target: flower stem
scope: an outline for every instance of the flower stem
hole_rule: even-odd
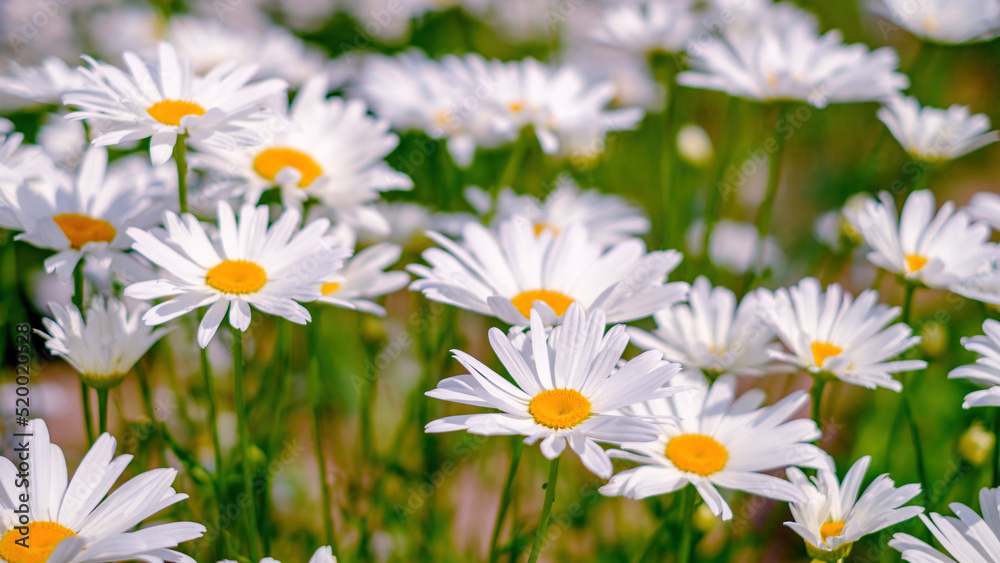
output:
[[[73,272],[74,290],[72,301],[74,306],[80,311],[82,317],[85,318],[85,307],[84,290],[85,282],[83,270],[83,260],[81,259],[75,267]],[[95,436],[92,418],[89,388],[87,384],[81,380],[81,388],[82,408],[85,421],[85,426],[88,444],[92,446],[95,440]]]
[[[332,515],[332,497],[330,485],[328,479],[328,472],[322,432],[322,413],[321,402],[322,392],[319,373],[320,369],[318,355],[313,354],[309,362],[309,369],[307,381],[312,411],[312,420],[317,467],[321,486],[322,511],[326,544],[331,546],[336,552],[336,545]],[[309,326],[310,349],[319,350],[320,332],[320,316],[318,310]]]
[[[173,153],[177,171],[179,205],[179,209],[182,214],[188,212],[188,203],[187,198],[188,194],[186,178],[188,170],[186,156],[186,143],[187,133],[178,135],[174,146]]]
[[[519,169],[522,167],[529,145],[529,141],[525,133],[522,133],[515,142],[511,150],[511,154],[506,166],[498,183],[494,188],[495,192],[492,194],[495,198],[501,189],[511,186],[518,174]]]
[[[238,431],[238,437],[240,452],[242,460],[242,473],[244,494],[250,501],[246,508],[247,514],[248,544],[251,561],[259,561],[258,536],[258,524],[252,484],[252,466],[245,394],[245,383],[242,332],[237,327],[232,327],[233,342],[232,347],[234,375],[234,389]]]
[[[916,460],[917,470],[921,485],[921,489],[924,505],[928,511],[931,510],[931,492],[929,488],[925,461],[919,429],[913,410],[912,397],[914,382],[912,374],[908,374],[901,393],[904,412],[909,428]],[[906,283],[902,312],[902,321],[913,328],[912,318],[912,307],[917,286],[911,283]]]
[[[108,404],[108,397],[109,389],[97,389],[99,418],[99,433],[102,434],[107,432]]]
[[[529,558],[527,563],[535,563],[539,557],[547,530],[552,506],[554,501],[556,485],[558,476],[558,468],[560,457],[557,457],[551,461],[549,475],[546,487],[546,492],[539,524]]]
[[[83,414],[85,421],[85,426],[89,446],[93,446],[95,439],[91,410],[89,388],[81,379],[81,394],[82,398]]]
[[[811,390],[812,402],[812,417],[822,434],[823,428],[821,421],[821,407],[823,394],[827,381],[826,377],[820,376],[814,376],[814,382]]]
[[[207,421],[212,440],[214,457],[216,480],[221,492],[222,477],[224,473],[223,468],[223,460],[221,442],[219,436],[217,421],[217,399],[215,389],[213,376],[206,348],[200,348],[200,363],[208,404]],[[199,317],[203,316],[199,313]]]
[[[512,487],[523,449],[523,441],[516,435],[513,439],[512,455],[509,470],[504,484],[490,545],[489,559],[489,563],[495,563],[500,555],[497,549],[497,542],[502,529],[506,514],[510,504],[511,498]]]
[[[684,487],[682,494],[683,512],[681,526],[682,526],[681,537],[678,555],[678,563],[687,563],[690,561],[693,541],[693,517],[697,498],[692,485]]]

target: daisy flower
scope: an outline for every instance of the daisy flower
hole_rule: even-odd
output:
[[[325,546],[320,548],[312,555],[308,561],[308,563],[337,563],[337,557],[332,554],[332,548],[329,546]],[[278,560],[268,557],[260,560],[260,563],[280,563]],[[237,562],[230,560],[224,560],[217,563],[237,563]]]
[[[63,358],[77,371],[88,386],[101,389],[117,386],[148,349],[170,330],[166,329],[153,330],[139,319],[144,308],[129,312],[125,304],[115,299],[107,300],[95,299],[86,311],[86,320],[74,305],[63,306],[53,302],[48,303],[53,319],[42,319],[47,332],[35,331],[46,340],[46,347],[55,355]]]
[[[75,178],[58,171],[47,172],[40,181],[23,183],[12,193],[6,194],[9,228],[22,232],[15,237],[40,248],[56,250],[55,254],[44,261],[47,272],[58,274],[62,281],[69,281],[78,262],[85,257],[113,260],[128,249],[130,242],[124,231],[130,227],[150,227],[158,223],[157,217],[162,213],[163,205],[153,176],[140,174],[127,161],[113,164],[109,169],[107,151],[102,147],[93,147],[84,154]]]
[[[973,195],[969,203],[963,210],[975,219],[986,222],[995,230],[1000,232],[1000,194],[989,192],[980,192]],[[0,156],[0,161],[2,161],[2,156]]]
[[[67,119],[96,119],[107,125],[93,140],[94,145],[107,146],[151,137],[150,153],[153,164],[158,166],[168,161],[180,134],[193,139],[229,147],[240,141],[247,142],[247,124],[271,116],[264,106],[268,101],[285,92],[288,83],[279,79],[270,79],[247,85],[257,71],[256,65],[221,64],[204,76],[195,75],[190,61],[179,57],[171,44],[161,43],[158,50],[158,66],[150,68],[135,53],[127,52],[122,56],[132,76],[111,65],[85,57],[91,67],[77,70],[85,77],[85,87],[64,94],[63,103],[78,110],[67,115]]]
[[[963,408],[991,406],[1000,406],[1000,322],[992,319],[987,319],[982,326],[984,334],[971,337],[963,337],[960,344],[968,350],[979,354],[975,364],[961,366],[954,369],[947,375],[951,379],[967,379],[990,388],[969,393],[963,403]]]
[[[422,256],[431,266],[411,265],[407,269],[421,278],[411,283],[410,290],[420,290],[430,299],[497,318],[512,325],[526,326],[532,309],[537,310],[546,326],[556,323],[572,303],[579,302],[589,311],[600,309],[606,313],[608,322],[625,322],[646,317],[685,298],[689,286],[682,282],[666,283],[667,274],[681,262],[681,254],[675,251],[648,252],[640,239],[628,239],[606,249],[590,240],[584,228],[576,224],[556,234],[543,230],[539,235],[532,221],[516,216],[493,231],[475,223],[465,223],[461,245],[433,231],[427,234],[442,247],[427,249]]]
[[[982,517],[967,506],[957,502],[949,505],[958,518],[944,516],[937,513],[921,514],[920,518],[934,537],[945,549],[944,553],[908,534],[896,533],[888,545],[901,553],[903,560],[913,563],[994,563],[998,561],[996,554],[1000,551],[1000,488],[982,488],[979,494]]]
[[[406,286],[411,278],[406,272],[385,270],[398,261],[402,253],[402,247],[388,242],[384,242],[363,249],[346,260],[343,267],[334,273],[341,281],[326,282],[320,285],[322,296],[317,301],[355,309],[383,317],[386,313],[384,308],[373,301],[373,299],[396,291]],[[337,243],[348,251],[354,251],[356,239],[352,230],[340,227],[337,231]]]
[[[198,308],[208,307],[198,330],[198,342],[205,349],[229,310],[229,324],[245,332],[251,323],[251,305],[264,313],[275,315],[299,324],[305,324],[311,320],[309,312],[299,303],[313,301],[322,297],[320,286],[325,281],[337,281],[335,274],[351,251],[336,246],[332,238],[325,234],[329,228],[329,220],[318,219],[299,229],[301,215],[294,210],[286,211],[272,226],[268,228],[268,208],[264,206],[243,205],[238,223],[230,205],[221,200],[218,205],[218,242],[211,240],[202,225],[191,213],[179,217],[173,212],[166,212],[164,222],[167,230],[150,232],[131,227],[127,232],[134,240],[133,248],[168,273],[172,277],[139,282],[126,287],[124,294],[128,297],[147,300],[170,298],[146,311],[142,319],[149,325],[162,324]]]
[[[872,11],[885,17],[894,24],[904,28],[917,37],[932,42],[946,44],[961,44],[988,40],[1000,34],[1000,0],[967,0],[957,3],[946,0],[921,0],[917,3],[906,0],[872,0],[868,3]]]
[[[495,327],[489,331],[490,344],[514,382],[509,381],[466,353],[454,349],[455,357],[470,373],[445,379],[425,395],[447,401],[497,409],[504,412],[451,416],[429,422],[424,431],[433,433],[462,430],[481,435],[524,435],[526,445],[540,441],[541,453],[550,461],[560,456],[567,445],[578,455],[586,468],[604,479],[612,474],[611,460],[597,442],[649,441],[657,437],[656,427],[644,418],[617,414],[619,409],[652,397],[666,397],[684,389],[664,386],[680,369],[680,365],[663,362],[660,352],[649,351],[615,368],[629,341],[624,325],[615,325],[605,335],[605,317],[602,311],[586,313],[581,305],[575,303],[567,310],[565,323],[547,333],[539,313],[532,311],[530,333],[518,333],[508,336]]]
[[[696,4],[694,0],[684,0],[669,2],[654,0],[637,0],[639,1],[617,3],[607,6],[602,12],[595,28],[589,34],[593,40],[610,47],[644,57],[653,52],[678,53],[683,51],[692,35],[701,28],[702,14],[695,10]]]
[[[31,469],[30,486],[16,488],[14,475],[19,471],[8,457],[0,458],[0,473],[7,476],[0,485],[0,509],[5,515],[0,522],[0,560],[11,563],[34,562],[63,563],[96,563],[109,561],[140,560],[157,563],[164,562],[195,563],[194,559],[172,549],[180,543],[202,537],[206,530],[203,525],[190,522],[178,522],[146,526],[136,531],[129,532],[148,517],[189,497],[178,493],[170,486],[178,474],[175,469],[165,468],[146,471],[127,481],[113,493],[105,497],[131,460],[132,455],[123,455],[113,459],[117,441],[105,432],[95,442],[81,462],[71,480],[67,479],[67,468],[62,449],[51,443],[45,421],[31,420],[25,430]],[[18,517],[14,512],[26,497],[29,510]],[[28,548],[17,541],[29,537]]]
[[[972,224],[969,216],[962,211],[955,211],[954,202],[945,202],[935,215],[935,196],[930,190],[918,190],[910,194],[903,207],[901,216],[897,214],[895,202],[889,192],[880,192],[879,201],[870,200],[858,217],[856,226],[867,244],[873,249],[868,255],[868,260],[882,269],[903,277],[909,282],[936,288],[944,288],[973,275],[997,256],[997,247],[989,242],[991,230],[985,223]]]
[[[677,304],[654,313],[657,328],[651,332],[633,327],[628,328],[632,343],[642,349],[661,351],[666,359],[680,363],[687,372],[694,372],[714,378],[723,374],[759,376],[780,370],[781,366],[774,363],[768,353],[775,336],[760,311],[756,296],[751,293],[737,305],[736,294],[724,287],[712,287],[707,278],[699,277],[692,286],[686,304]]]
[[[953,105],[946,110],[921,106],[915,98],[901,96],[892,98],[877,112],[878,118],[886,125],[909,155],[926,162],[941,162],[955,159],[1000,139],[1000,133],[990,130],[990,118],[984,114],[971,115],[968,106]]]
[[[0,76],[0,91],[41,104],[56,105],[60,104],[62,95],[68,91],[79,88],[83,83],[82,76],[66,64],[61,58],[50,56],[44,59],[39,65],[24,67],[11,60],[7,76]]]
[[[733,96],[762,101],[802,101],[821,108],[831,103],[872,101],[888,98],[909,85],[907,77],[896,71],[898,56],[892,49],[885,47],[871,51],[864,44],[844,45],[840,31],[833,29],[820,37],[815,17],[788,3],[779,3],[768,8],[753,21],[753,25],[729,27],[722,34],[692,43],[688,50],[693,70],[680,73],[677,78],[679,84],[695,88],[724,91]]]
[[[773,293],[763,289],[757,291],[762,313],[766,315],[773,329],[789,351],[771,350],[770,354],[775,359],[803,369],[814,375],[837,378],[848,383],[869,388],[884,387],[900,392],[903,385],[892,377],[894,373],[926,369],[926,362],[919,360],[888,361],[919,343],[921,339],[904,323],[888,324],[900,315],[900,307],[889,307],[878,303],[878,291],[866,290],[855,299],[837,284],[830,285],[824,293],[816,278],[805,278],[795,287],[779,289]]]
[[[795,465],[819,469],[828,467],[829,458],[821,449],[810,443],[821,436],[815,423],[807,419],[787,420],[809,401],[803,391],[796,391],[770,406],[759,408],[765,397],[764,391],[751,390],[736,398],[736,377],[723,376],[710,386],[704,378],[695,374],[685,374],[678,380],[696,389],[665,399],[653,399],[624,411],[641,419],[677,418],[658,423],[659,438],[646,443],[623,443],[623,451],[610,451],[610,456],[637,462],[640,466],[617,474],[599,490],[604,495],[638,499],[675,492],[690,483],[715,515],[729,521],[734,514],[717,488],[738,490],[781,501],[798,501],[804,498],[800,490],[785,480],[765,473]]]
[[[301,209],[306,199],[312,198],[342,214],[351,215],[357,207],[377,200],[381,191],[412,188],[413,182],[408,176],[392,169],[383,159],[398,145],[398,137],[388,131],[389,123],[368,116],[363,101],[327,97],[327,82],[321,77],[306,82],[291,105],[288,116],[289,126],[276,130],[272,127],[262,131],[257,144],[229,149],[195,144],[205,152],[192,158],[193,165],[207,168],[223,177],[226,183],[235,185],[249,203],[256,203],[265,190],[276,186],[280,188],[284,207]]]
[[[786,472],[789,479],[802,493],[806,500],[791,503],[790,508],[794,521],[784,523],[804,539],[809,556],[820,561],[836,562],[844,558],[850,553],[853,543],[865,536],[920,515],[924,509],[919,506],[902,506],[920,493],[920,484],[909,484],[897,488],[887,473],[879,476],[858,496],[863,480],[871,462],[871,456],[864,456],[855,463],[840,484],[835,471],[821,468],[815,477],[808,478],[798,468],[789,468]]]

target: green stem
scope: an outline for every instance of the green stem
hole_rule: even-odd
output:
[[[529,558],[527,563],[536,563],[542,549],[549,522],[551,510],[554,501],[556,486],[558,475],[558,468],[560,457],[557,457],[551,461],[545,496],[539,524]]]
[[[901,317],[903,322],[912,327],[911,318],[913,301],[917,286],[911,283],[906,283]]]
[[[108,389],[97,389],[99,418],[99,433],[102,434],[107,432],[108,404]]]
[[[513,437],[512,455],[510,465],[503,489],[493,532],[491,539],[488,563],[495,563],[499,557],[499,553],[496,548],[506,514],[510,504],[511,498],[512,487],[523,449],[523,440],[518,436]]]
[[[160,426],[156,419],[149,379],[141,360],[136,362],[134,368],[139,386],[145,412],[150,421],[154,429],[154,435],[160,432]],[[166,464],[166,455],[164,441],[159,439],[160,447],[160,463]]]
[[[245,382],[242,332],[236,327],[231,327],[233,340],[232,349],[233,358],[235,403],[237,419],[239,448],[242,460],[242,475],[244,494],[249,501],[246,508],[249,552],[251,561],[260,561],[259,552],[258,523],[252,483],[252,463],[250,451],[250,444],[247,409],[245,394]]]
[[[86,432],[89,446],[92,446],[95,441],[95,435],[93,425],[90,401],[89,387],[81,379],[81,393]]]
[[[515,142],[512,148],[510,157],[497,185],[494,186],[494,191],[493,196],[496,197],[500,190],[506,187],[512,187],[513,182],[517,176],[518,172],[522,165],[528,150],[529,142],[527,135],[523,132]]]
[[[658,79],[663,83],[666,93],[666,100],[663,115],[663,125],[661,129],[661,151],[660,158],[662,219],[661,248],[675,248],[678,242],[674,239],[674,232],[683,215],[685,210],[682,204],[676,179],[676,171],[678,167],[676,141],[676,97],[678,89],[674,82],[677,70],[672,59],[665,57],[656,65],[660,70]]]
[[[678,563],[687,563],[690,561],[693,541],[693,517],[697,499],[693,486],[689,485],[684,487],[682,495],[683,511],[681,526],[682,526],[681,538],[678,555]]]
[[[186,143],[187,133],[178,135],[174,146],[173,153],[177,171],[179,205],[179,209],[182,214],[188,212],[188,194],[186,178],[188,169],[186,157]]]
[[[82,258],[75,267],[73,272],[74,288],[74,293],[72,299],[72,303],[80,312],[82,317],[86,319],[84,294],[85,282],[83,270],[84,262]],[[92,446],[95,441],[95,434],[93,424],[89,388],[87,384],[81,380],[81,388],[82,408],[85,421],[85,426],[88,444]]]
[[[912,404],[914,381],[912,374],[907,374],[902,391],[902,405],[909,428],[916,460],[917,469],[922,489],[922,495],[925,507],[931,511],[931,498],[922,443]],[[913,328],[912,319],[912,313],[914,297],[917,287],[914,283],[906,283],[902,313],[902,321]]]
[[[662,543],[661,538],[665,535],[667,535],[672,524],[670,517],[663,517],[660,526],[656,529],[643,553],[636,561],[636,563],[641,563],[647,561],[653,561],[658,547]]]
[[[812,401],[812,417],[817,426],[820,429],[822,435],[823,430],[821,419],[821,407],[823,394],[827,381],[826,377],[822,375],[816,375],[813,384],[811,391]]]
[[[336,545],[332,515],[332,497],[330,485],[328,479],[328,472],[322,433],[322,391],[320,383],[320,369],[318,355],[313,354],[309,362],[309,371],[307,380],[312,410],[312,420],[317,466],[321,485],[322,511],[326,544],[332,546],[336,552]],[[310,339],[310,348],[317,351],[319,344],[320,318],[318,311],[309,325]]]
[[[207,348],[200,348],[200,362],[206,393],[208,405],[207,420],[212,440],[213,445],[215,468],[215,472],[217,479],[220,483],[224,473],[223,468],[223,460],[221,442],[219,436],[217,420],[217,399],[216,395],[213,375],[208,357]]]
[[[80,312],[85,317],[85,300],[84,296],[85,288],[85,282],[83,268],[84,261],[82,258],[77,264],[73,272],[74,286],[73,303]]]

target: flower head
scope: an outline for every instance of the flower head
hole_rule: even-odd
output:
[[[400,246],[387,242],[383,242],[363,249],[346,260],[343,267],[334,273],[341,281],[324,282],[320,287],[322,295],[317,301],[355,309],[383,317],[387,313],[382,306],[374,302],[373,299],[396,291],[406,286],[411,277],[405,272],[385,270],[398,261],[402,253]],[[337,243],[342,247],[352,252],[355,247],[355,235],[350,229],[342,228],[337,229]]]
[[[1000,34],[1000,3],[996,0],[965,0],[959,3],[955,3],[948,0],[922,0],[918,2],[911,2],[907,0],[871,0],[869,3],[873,11],[886,17],[894,24],[902,27],[921,39],[941,44],[960,44],[988,40]]]
[[[904,533],[896,533],[888,545],[901,553],[903,560],[913,563],[944,563],[948,562],[969,563],[976,563],[996,561],[997,546],[1000,545],[1000,488],[982,488],[979,494],[979,498],[982,517],[967,506],[957,502],[950,505],[957,517],[947,517],[937,513],[920,514],[920,518],[934,537],[946,549],[944,554],[923,541]]]
[[[876,115],[910,155],[925,162],[933,162],[953,160],[1000,139],[1000,133],[990,130],[990,119],[984,114],[971,115],[968,106],[953,105],[946,110],[929,107],[921,107],[918,101],[914,98],[900,96],[889,99]]]
[[[982,326],[984,334],[971,337],[963,337],[961,341],[962,346],[980,356],[974,364],[961,366],[954,369],[947,376],[952,379],[967,379],[990,388],[973,392],[966,395],[963,408],[990,406],[1000,406],[1000,322],[992,319],[987,319]]]

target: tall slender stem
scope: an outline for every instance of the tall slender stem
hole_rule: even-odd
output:
[[[902,392],[902,405],[909,428],[916,460],[918,475],[921,483],[924,506],[931,511],[931,495],[920,433],[913,409],[912,402],[913,390],[915,383],[911,373],[905,377]],[[912,315],[913,301],[917,286],[911,283],[906,283],[902,312],[902,321],[912,328]]]
[[[488,559],[489,563],[495,563],[500,555],[497,549],[497,544],[511,499],[512,486],[514,481],[523,449],[523,440],[518,436],[514,436],[513,441],[511,462],[502,492],[490,545],[490,550]]]
[[[539,524],[529,558],[527,563],[535,563],[539,556],[543,545],[549,522],[551,510],[554,500],[558,474],[558,468],[560,457],[557,457],[551,461],[545,496]]]
[[[688,563],[691,557],[693,540],[693,518],[697,497],[692,484],[684,487],[682,494],[683,509],[681,527],[681,538],[679,547],[678,558],[678,563]]]
[[[811,391],[812,399],[812,417],[817,426],[822,434],[823,428],[821,418],[821,409],[823,393],[827,380],[825,376],[821,375],[816,375],[813,384]]]
[[[242,333],[238,328],[232,327],[233,342],[232,347],[234,373],[235,401],[237,419],[239,448],[242,460],[242,471],[244,494],[249,501],[246,507],[247,516],[248,542],[251,561],[260,561],[259,552],[258,523],[252,483],[252,463],[250,451],[250,444],[247,409],[245,395],[245,382]]]
[[[73,304],[80,312],[82,317],[86,319],[85,308],[85,301],[84,294],[85,282],[83,270],[84,262],[82,258],[75,267],[73,272],[74,288],[74,292],[72,300]],[[91,411],[89,387],[81,378],[81,389],[82,407],[88,444],[92,446],[95,440],[95,436]]]
[[[186,143],[187,133],[178,135],[174,146],[173,153],[177,171],[178,187],[179,207],[180,213],[184,213],[188,212],[188,208],[187,173],[188,169],[186,157]]]
[[[515,142],[512,148],[510,157],[497,185],[495,187],[494,197],[498,194],[501,189],[511,186],[517,176],[518,170],[522,167],[529,145],[529,140],[523,132]]]
[[[85,421],[85,426],[88,443],[91,446],[95,443],[95,437],[90,402],[89,386],[81,380],[81,391],[83,414]]]
[[[216,395],[213,375],[208,357],[207,348],[200,348],[200,362],[203,379],[205,387],[208,405],[207,420],[212,440],[214,457],[216,481],[221,493],[221,487],[222,477],[224,473],[223,468],[223,460],[221,442],[219,436],[217,420],[217,399]]]
[[[154,435],[160,431],[160,427],[155,415],[155,408],[153,404],[152,395],[148,375],[140,360],[135,363],[134,368],[139,386],[144,408],[146,414],[154,428]],[[165,451],[162,447],[160,450],[160,459],[161,463],[166,463],[165,459]],[[164,440],[159,440],[160,445],[164,444]]]
[[[99,433],[102,434],[107,432],[108,404],[108,389],[104,388],[97,388],[99,420]]]
[[[336,544],[332,514],[332,495],[328,477],[328,472],[322,430],[322,412],[321,403],[322,391],[320,383],[320,369],[318,355],[314,354],[310,357],[307,381],[312,411],[312,420],[316,458],[321,487],[322,511],[326,544],[332,546],[336,551]],[[309,326],[310,349],[318,350],[321,328],[318,310]]]

